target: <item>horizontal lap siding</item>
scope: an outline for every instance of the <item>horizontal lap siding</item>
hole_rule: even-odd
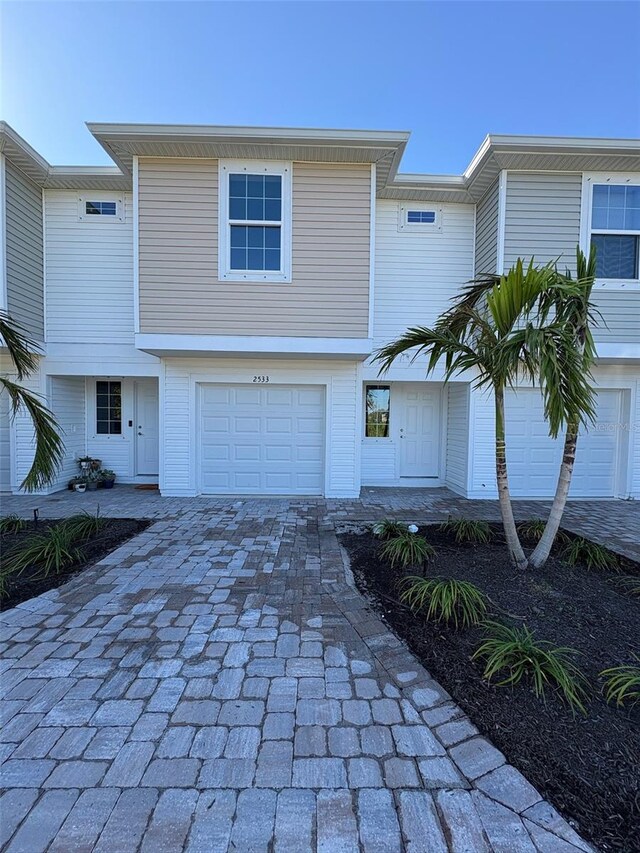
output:
[[[150,333],[366,337],[368,320],[369,264],[370,171],[369,166],[295,163],[293,167],[292,232],[292,283],[242,282],[219,282],[218,277],[218,161],[210,160],[142,159],[139,164],[140,331]]]
[[[198,383],[250,384],[254,374],[269,375],[271,385],[327,385],[327,413],[330,426],[326,433],[328,468],[325,475],[325,493],[333,497],[352,497],[358,494],[360,479],[358,448],[359,437],[357,425],[361,402],[359,395],[358,369],[355,363],[308,361],[262,360],[258,363],[250,359],[207,359],[176,358],[165,360],[164,375],[161,379],[162,421],[161,445],[164,462],[161,488],[164,495],[191,495],[197,493],[198,413]]]
[[[504,270],[509,269],[519,257],[529,259],[533,256],[539,265],[560,259],[560,266],[575,267],[576,248],[580,239],[581,174],[567,173],[534,173],[508,172],[507,177],[504,247]]]
[[[85,409],[85,381],[83,377],[52,377],[50,381],[51,397],[50,407],[62,431],[65,448],[63,464],[57,473],[52,485],[53,489],[65,487],[69,479],[79,474],[77,459],[86,454]]]
[[[423,231],[398,230],[398,201],[379,200],[377,204],[376,231],[376,266],[374,332],[375,346],[382,346],[413,325],[432,325],[440,314],[449,306],[451,298],[456,295],[473,274],[474,209],[472,205],[454,204],[442,205],[442,231],[434,231],[427,228]]]
[[[78,192],[47,190],[45,195],[47,305],[47,341],[54,343],[84,343],[133,344],[134,333],[133,262],[133,230],[132,197],[125,195],[125,221],[111,221],[98,217],[89,217],[83,221],[78,220]],[[97,191],[93,194],[97,199],[112,200],[115,194]]]
[[[469,386],[465,384],[450,384],[448,389],[447,425],[446,436],[446,485],[458,493],[466,495],[467,483],[469,430]]]
[[[8,308],[10,315],[24,327],[32,338],[38,341],[44,340],[42,195],[40,189],[9,162],[5,160],[6,206],[6,269]]]
[[[476,222],[475,269],[475,274],[495,274],[497,270],[498,224],[499,194],[499,185],[497,180],[477,205]]]
[[[638,345],[640,341],[640,290],[611,290],[595,288],[592,293],[592,298],[596,311],[601,313],[601,318],[596,316],[597,324],[594,330],[594,337],[596,341],[609,342],[623,342]]]

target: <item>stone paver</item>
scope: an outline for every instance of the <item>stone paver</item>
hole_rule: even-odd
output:
[[[441,519],[456,506],[477,517],[492,517],[493,504],[464,502],[444,490],[365,490],[360,501],[225,499],[167,499],[122,488],[100,496],[101,514],[150,517],[153,525],[64,586],[0,615],[4,671],[0,683],[4,725],[0,734],[2,845],[7,851],[119,851],[206,851],[273,850],[277,853],[373,851],[480,851],[590,850],[577,834],[484,737],[349,584],[335,528],[391,515],[413,520]],[[62,516],[79,508],[78,496],[62,493],[45,498],[9,498],[2,510],[28,513],[36,500],[41,517]],[[627,549],[632,513],[624,503],[608,530]],[[584,530],[594,504],[571,504],[567,524]]]

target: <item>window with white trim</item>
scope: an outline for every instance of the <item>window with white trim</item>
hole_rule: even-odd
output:
[[[437,207],[406,204],[408,205],[401,204],[399,207],[398,230],[404,231],[441,232],[441,217],[442,209]]]
[[[596,248],[596,273],[598,279],[631,281],[640,279],[640,185],[605,183],[594,183],[592,190],[591,225],[590,243]]]
[[[124,209],[122,197],[109,196],[105,197],[98,195],[82,196],[78,198],[78,216],[81,221],[91,221],[95,222],[104,221],[123,221],[124,217]]]
[[[98,380],[96,384],[96,435],[120,435],[122,431],[122,387],[120,381]]]
[[[224,280],[251,281],[290,281],[291,205],[291,166],[283,164],[236,163],[220,162],[220,184],[219,277]]]
[[[390,414],[390,385],[365,385],[365,438],[389,438]]]

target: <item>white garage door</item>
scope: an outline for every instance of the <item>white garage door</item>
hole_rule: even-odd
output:
[[[9,398],[6,392],[2,391],[0,394],[0,492],[9,492],[11,488],[10,471],[10,427],[9,410],[10,412]]]
[[[324,388],[316,386],[272,386],[202,384],[201,389],[201,450],[200,459],[202,493],[259,494],[322,494],[324,479]]]
[[[554,494],[562,457],[563,437],[555,441],[548,437],[548,426],[543,416],[543,407],[540,392],[534,389],[520,389],[516,392],[509,392],[506,399],[507,439],[507,457],[511,489],[513,496],[549,497]],[[575,497],[609,497],[615,495],[620,415],[620,391],[604,390],[597,394],[597,424],[588,430],[583,429],[579,437],[570,494]]]

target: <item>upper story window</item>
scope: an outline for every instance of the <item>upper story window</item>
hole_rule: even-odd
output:
[[[121,381],[108,381],[98,380],[96,384],[96,434],[101,435],[120,435],[122,431]]]
[[[398,231],[405,231],[436,232],[441,232],[441,208],[420,206],[421,205],[399,205]]]
[[[389,438],[390,401],[390,385],[367,385],[365,388],[365,437],[372,438]]]
[[[620,184],[604,184],[594,183],[592,193],[591,222],[591,242],[596,248],[597,278],[608,280],[636,280],[640,278],[640,185]]]
[[[78,216],[81,221],[123,221],[124,217],[124,207],[122,197],[109,196],[105,197],[91,195],[93,196],[81,196],[78,200]]]
[[[220,162],[219,278],[224,280],[249,281],[290,281],[291,209],[291,169],[290,165],[254,162],[239,163]]]

